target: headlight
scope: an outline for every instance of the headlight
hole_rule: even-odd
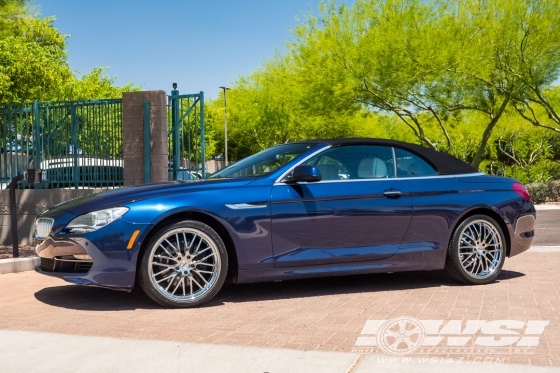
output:
[[[70,230],[71,233],[85,233],[95,231],[109,224],[125,214],[129,209],[125,207],[119,207],[115,208],[96,211],[81,215],[71,221],[66,228]]]
[[[51,231],[52,227],[54,223],[54,219],[50,218],[39,218],[35,220],[34,235],[34,237],[38,239],[39,240],[43,240],[48,237]]]

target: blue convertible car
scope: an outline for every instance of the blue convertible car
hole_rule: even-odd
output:
[[[275,146],[235,163],[200,181],[159,183],[126,188],[68,201],[40,214],[35,223],[36,237],[43,240],[36,250],[42,261],[36,271],[75,283],[130,291],[137,283],[155,301],[167,307],[197,307],[212,299],[226,280],[238,283],[337,275],[445,269],[452,278],[467,284],[486,284],[496,279],[506,259],[529,249],[534,235],[535,209],[524,186],[514,179],[486,175],[454,157],[415,145],[382,139],[337,139],[304,141]]]

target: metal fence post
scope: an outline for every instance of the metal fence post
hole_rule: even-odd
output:
[[[76,105],[72,103],[71,108],[71,113],[72,135],[72,144],[73,166],[73,170],[72,175],[75,186],[75,189],[78,189],[79,176],[78,159],[78,125],[77,120]]]
[[[41,168],[40,161],[41,163],[41,151],[42,151],[40,135],[40,104],[38,100],[34,100],[34,136],[33,134],[34,141],[34,168]]]
[[[172,116],[173,150],[173,180],[177,180],[178,174],[178,168],[180,160],[180,145],[179,120],[179,105],[180,99],[176,96],[179,96],[179,90],[172,90],[171,93]]]
[[[150,102],[145,100],[143,109],[144,119],[143,124],[144,156],[144,183],[150,183],[151,181],[150,152]]]
[[[202,90],[200,93],[200,114],[201,136],[201,155],[202,177],[204,178],[206,177],[205,170],[206,169],[205,164],[205,131],[204,110],[204,94]]]

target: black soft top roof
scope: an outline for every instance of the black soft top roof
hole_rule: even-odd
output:
[[[462,161],[448,154],[440,152],[418,145],[394,140],[374,138],[342,138],[340,139],[320,139],[305,141],[301,141],[308,143],[326,143],[332,146],[359,145],[381,145],[394,147],[404,149],[421,157],[434,167],[440,175],[462,174],[475,173],[479,171],[469,164]]]

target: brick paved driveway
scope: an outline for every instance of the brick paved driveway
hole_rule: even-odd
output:
[[[141,292],[125,293],[67,284],[61,280],[40,275],[33,272],[0,275],[0,329],[23,330],[101,336],[291,348],[303,350],[326,350],[351,351],[367,319],[387,319],[403,316],[409,316],[420,319],[496,320],[500,319],[529,320],[550,320],[537,348],[530,348],[531,354],[507,353],[505,362],[560,366],[560,252],[528,252],[507,261],[498,282],[484,286],[461,286],[449,280],[440,271],[357,276],[243,285],[227,285],[212,303],[201,309],[175,310],[163,309],[153,303]],[[425,356],[449,356],[431,352]]]

